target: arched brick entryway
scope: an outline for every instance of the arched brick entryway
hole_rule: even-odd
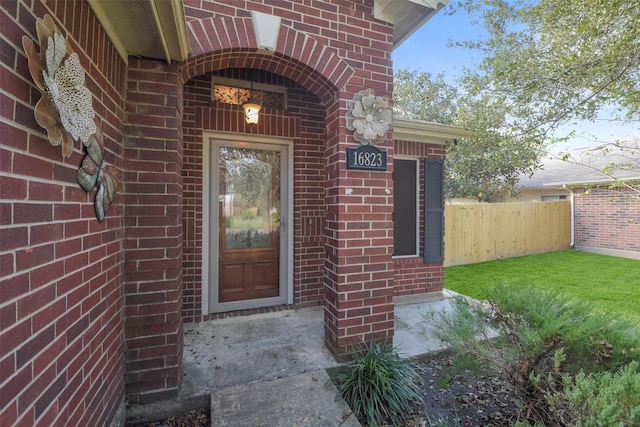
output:
[[[304,33],[284,26],[280,29],[276,52],[259,52],[251,17],[222,17],[218,16],[206,19],[187,19],[188,25],[191,54],[186,66],[182,67],[182,78],[185,83],[195,76],[226,68],[247,68],[264,70],[288,78],[306,88],[320,98],[325,106],[334,98],[337,89],[343,89],[354,75],[354,69],[332,49],[328,49],[326,45]]]
[[[125,212],[128,224],[126,273],[127,301],[126,332],[128,389],[131,402],[147,402],[177,393],[181,369],[183,307],[184,296],[194,299],[193,312],[186,315],[198,319],[196,294],[185,294],[184,275],[197,277],[197,268],[186,272],[183,260],[197,262],[197,250],[185,253],[185,240],[197,241],[198,220],[197,211],[185,211],[185,198],[197,198],[197,177],[182,173],[193,157],[187,147],[198,139],[195,130],[212,114],[230,117],[237,113],[232,107],[213,112],[209,106],[191,110],[185,107],[185,84],[209,73],[229,69],[250,69],[287,78],[315,96],[323,113],[324,136],[322,182],[324,216],[320,219],[323,238],[323,267],[326,345],[337,353],[349,345],[374,338],[390,341],[393,335],[393,294],[392,171],[347,171],[345,163],[346,147],[354,144],[353,136],[345,127],[346,106],[356,93],[366,88],[390,99],[392,85],[391,52],[392,47],[392,26],[373,21],[371,7],[349,5],[331,6],[336,28],[322,28],[326,22],[316,19],[315,24],[301,27],[283,19],[275,51],[265,52],[257,48],[251,15],[247,12],[235,10],[235,16],[222,16],[233,10],[217,13],[186,7],[191,57],[183,64],[161,65],[140,60],[130,62],[127,111],[129,146],[127,150],[129,201]],[[388,151],[390,163],[393,157],[393,141],[387,140],[378,146]],[[328,12],[308,7],[305,11],[310,17]],[[289,120],[286,114],[274,113],[276,122]],[[226,130],[242,132],[241,125]]]

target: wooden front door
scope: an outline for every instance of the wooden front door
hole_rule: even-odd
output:
[[[260,301],[270,301],[277,302],[281,294],[281,229],[284,219],[281,207],[282,197],[283,164],[286,160],[283,147],[262,148],[259,144],[221,144],[214,147],[218,161],[218,216],[218,257],[217,304],[232,303],[230,308],[243,308],[242,301],[253,301],[246,307],[260,305]]]

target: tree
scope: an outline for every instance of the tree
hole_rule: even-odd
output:
[[[442,73],[435,76],[429,73],[403,69],[395,73],[394,80],[394,112],[398,116],[460,126],[473,132],[473,137],[459,139],[447,147],[445,193],[446,198],[473,198],[485,202],[496,202],[502,197],[515,196],[518,191],[516,185],[520,175],[532,173],[538,165],[542,153],[540,141],[532,138],[527,139],[505,132],[506,111],[502,106],[488,98],[475,98],[462,95],[458,88],[445,82]]]
[[[507,108],[509,131],[553,141],[553,132],[561,125],[571,123],[576,120],[595,120],[603,110],[617,110],[616,120],[636,122],[640,119],[640,2],[625,0],[483,0],[463,0],[449,10],[454,13],[456,7],[463,8],[483,26],[488,35],[487,39],[462,41],[457,44],[482,52],[483,58],[477,70],[466,70],[463,84],[470,96],[489,97]]]
[[[580,121],[597,120],[603,111],[615,111],[614,120],[637,126],[640,122],[640,2],[625,0],[514,0],[486,0],[482,2],[463,0],[449,10],[454,13],[456,7],[463,8],[483,26],[489,36],[483,40],[469,40],[457,44],[482,51],[483,59],[477,70],[466,70],[461,84],[472,98],[489,98],[506,109],[506,128],[510,134],[552,143],[569,138],[571,134],[561,137],[553,136],[558,127]],[[637,159],[640,153],[637,141],[598,141],[600,156],[606,155],[612,150]],[[624,160],[618,163],[614,162],[599,170],[606,177],[613,180],[613,186],[630,188],[636,194],[640,194],[640,183],[622,180],[615,172],[629,168]],[[565,160],[588,166],[588,161],[564,155]]]
[[[400,69],[394,75],[394,89],[393,93],[394,107],[394,114],[401,117],[424,120],[442,124],[452,124],[457,122],[459,93],[456,87],[447,83],[444,79],[444,74],[440,73],[434,76],[430,73],[406,69]]]
[[[537,155],[551,144],[569,138],[571,134],[559,137],[556,133],[559,127],[581,121],[597,120],[604,111],[615,111],[614,120],[637,126],[640,122],[640,2],[625,0],[461,0],[448,5],[448,14],[462,8],[486,30],[487,38],[463,41],[456,44],[481,52],[483,58],[477,69],[465,69],[463,76],[456,84],[458,96],[454,115],[445,109],[444,120],[432,111],[438,108],[439,102],[418,108],[402,96],[394,99],[397,113],[429,120],[460,125],[476,132],[472,140],[462,141],[448,153],[448,196],[474,196],[487,202],[496,198],[490,194],[513,194],[511,171],[521,168],[524,173],[531,173],[537,165]],[[623,141],[598,141],[599,144],[625,145],[630,155],[640,155],[637,144],[630,146]],[[432,95],[444,97],[448,93],[440,88],[441,82],[436,78],[433,82],[437,89]],[[411,73],[398,74],[397,87],[401,87]],[[415,88],[419,91],[425,82],[417,81]],[[473,187],[481,182],[483,191]],[[424,103],[425,97],[416,97],[418,101]],[[630,184],[639,191],[639,184]],[[526,158],[517,160],[518,153]]]

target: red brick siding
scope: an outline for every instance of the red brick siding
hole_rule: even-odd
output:
[[[612,189],[605,187],[596,187],[587,192],[583,189],[575,190],[574,204],[575,220],[575,245],[607,249],[640,252],[640,204],[637,194],[628,189],[620,188]]]
[[[296,82],[318,96],[324,104],[332,99],[333,87],[342,88],[353,75],[352,65],[362,68],[362,61],[372,62],[366,55],[384,55],[387,59],[388,72],[391,68],[390,51],[384,52],[392,43],[386,25],[376,22],[357,21],[361,25],[367,25],[367,34],[372,39],[348,40],[353,33],[363,35],[363,29],[355,27],[352,19],[361,18],[371,13],[371,6],[347,2],[331,2],[315,1],[313,6],[292,2],[253,1],[234,3],[223,1],[209,1],[203,4],[198,0],[186,0],[185,4],[192,57],[213,52],[223,53],[227,60],[234,62],[236,68],[257,68],[276,73],[268,64],[281,63],[281,75]],[[257,47],[249,10],[254,10],[282,17],[282,22],[276,52],[266,56],[258,55],[259,64],[251,65],[255,60]],[[188,77],[204,74],[209,70],[202,68],[198,71],[190,71]],[[236,58],[229,50],[241,50]],[[344,59],[356,60],[353,65]],[[237,61],[247,61],[244,65]],[[193,66],[202,67],[197,62]]]
[[[327,119],[328,134],[325,173],[327,179],[325,183],[325,200],[327,205],[325,238],[327,251],[325,287],[325,342],[332,351],[339,352],[354,344],[376,339],[390,342],[393,336],[393,263],[391,256],[393,249],[392,218],[393,194],[385,191],[393,188],[392,169],[372,172],[346,169],[346,147],[353,146],[352,135],[340,132],[344,127],[345,103],[339,101],[329,107]],[[389,160],[392,164],[394,149],[391,140],[387,140],[377,146],[388,151]],[[354,93],[342,93],[340,99],[351,99]],[[385,93],[378,88],[376,94],[389,97],[390,93]],[[351,189],[351,194],[347,194],[347,189]],[[330,132],[337,126],[336,132]]]
[[[424,263],[424,162],[421,160],[419,168],[419,240],[419,256],[412,258],[394,258],[394,295],[398,296],[441,291],[444,284],[444,269],[442,263]],[[445,146],[438,144],[427,144],[408,141],[401,141],[395,140],[396,154],[410,156],[422,159],[429,158],[444,159],[446,154]]]
[[[129,402],[146,403],[171,397],[177,395],[182,365],[182,261],[183,239],[182,216],[183,200],[182,165],[183,161],[182,108],[183,104],[182,87],[176,66],[130,58],[126,113],[127,119],[125,156],[127,169],[124,179],[127,191],[125,197],[125,223],[127,230],[125,252],[125,297],[126,381]]]
[[[391,170],[382,173],[345,170],[344,152],[355,140],[345,128],[346,103],[364,87],[390,99],[392,84],[392,26],[373,19],[371,2],[351,1],[272,2],[267,0],[239,2],[185,0],[191,57],[182,65],[132,58],[126,68],[85,2],[3,2],[2,68],[0,167],[1,286],[0,425],[106,425],[123,399],[125,381],[130,402],[144,403],[176,395],[181,371],[183,318],[198,321],[198,283],[201,279],[202,212],[201,201],[201,129],[222,118],[216,129],[245,132],[244,124],[227,119],[238,116],[238,109],[202,105],[198,113],[200,75],[229,68],[248,68],[281,76],[293,82],[288,112],[266,112],[260,133],[294,136],[295,193],[301,196],[295,208],[295,301],[298,306],[321,304],[326,289],[326,344],[337,351],[350,344],[377,338],[389,341],[393,335],[392,196],[383,191],[392,187]],[[50,147],[32,114],[38,95],[29,77],[20,39],[25,32],[35,39],[35,17],[54,14],[71,47],[79,53],[106,140],[105,160],[123,171],[121,191],[103,224],[96,223],[93,210],[93,194],[86,195],[75,183],[75,174],[82,157],[79,145],[70,159],[62,160],[59,147]],[[248,9],[283,17],[276,52],[258,52]],[[394,146],[389,139],[380,145],[393,157]]]
[[[34,120],[33,109],[40,96],[30,77],[21,41],[23,34],[36,41],[35,20],[49,13],[73,50],[77,52],[86,74],[86,83],[93,96],[93,104],[105,135],[105,160],[119,169],[123,168],[121,127],[123,110],[124,64],[111,45],[86,2],[56,2],[4,1],[0,10],[2,25],[2,82],[0,134],[0,269],[0,426],[109,425],[124,398],[124,371],[122,334],[123,226],[122,196],[118,195],[102,225],[96,221],[93,205],[95,192],[86,194],[76,182],[76,172],[84,155],[81,143],[77,141],[71,158],[62,159],[61,148],[50,145],[42,128]]]
[[[182,70],[184,82],[210,71],[232,67],[260,69],[289,78],[316,95],[325,106],[325,203],[327,214],[324,223],[325,250],[329,253],[325,262],[326,318],[326,344],[336,350],[353,342],[368,341],[373,335],[381,339],[390,339],[393,334],[393,275],[391,221],[392,197],[381,197],[378,193],[391,186],[390,173],[366,174],[347,172],[344,165],[344,149],[353,143],[353,137],[345,128],[346,102],[365,87],[375,90],[377,94],[390,98],[392,87],[392,27],[373,18],[371,4],[355,2],[315,2],[308,4],[282,2],[275,6],[270,2],[253,2],[235,3],[186,1],[185,5],[192,50],[194,57]],[[265,55],[257,51],[248,12],[237,7],[274,14],[283,18],[276,52]],[[358,282],[363,292],[349,294],[350,302],[346,303],[348,289],[345,285],[348,281],[360,280],[354,270],[363,270],[375,263],[382,271],[362,274],[370,280]],[[371,236],[364,230],[362,239],[350,240],[346,223],[369,224]],[[355,197],[348,199],[343,194],[347,186],[361,186]],[[349,311],[349,304],[361,304],[369,313]],[[357,211],[363,203],[375,206],[375,210]]]

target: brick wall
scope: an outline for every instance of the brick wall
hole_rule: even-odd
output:
[[[437,266],[423,266],[419,260],[393,261],[392,170],[374,172],[346,170],[345,151],[355,140],[344,124],[348,100],[365,87],[390,99],[392,87],[392,26],[373,19],[371,1],[184,1],[191,57],[181,65],[130,57],[126,67],[85,2],[3,1],[2,6],[2,65],[0,168],[0,267],[3,271],[0,292],[0,357],[0,425],[104,425],[112,422],[124,400],[125,382],[129,402],[146,403],[177,395],[181,373],[183,322],[209,318],[201,315],[202,247],[202,130],[209,129],[289,137],[294,139],[294,304],[299,307],[325,303],[325,343],[338,353],[351,344],[377,339],[392,341],[394,280],[399,282],[396,294],[429,290],[442,275]],[[32,114],[39,95],[29,75],[20,39],[24,33],[35,39],[35,18],[50,12],[81,60],[105,138],[105,160],[121,171],[121,190],[102,225],[96,221],[92,205],[94,193],[86,194],[74,181],[83,153],[79,143],[69,159],[62,159],[59,147],[51,147]],[[248,68],[263,81],[285,85],[290,89],[287,111],[265,111],[258,129],[247,129],[240,119],[239,107],[209,103],[210,72],[240,78]],[[276,52],[257,51],[250,9],[282,17]],[[434,146],[392,143],[390,131],[379,147],[388,150],[391,166],[395,150],[406,155],[419,150],[421,157],[441,155]]]
[[[392,169],[374,172],[346,169],[345,149],[353,144],[351,135],[329,132],[325,154],[326,162],[325,202],[327,206],[325,236],[327,253],[325,287],[325,343],[334,353],[339,353],[353,345],[369,342],[373,339],[391,342],[393,335],[393,262],[391,256],[393,249],[393,192],[386,192],[393,188]],[[344,105],[337,105],[328,109],[327,123],[344,130]],[[377,145],[388,152],[389,162],[392,163],[394,148],[391,139]],[[351,99],[355,93],[341,93],[341,99]],[[376,95],[391,96],[377,86]]]
[[[344,158],[346,147],[353,145],[353,137],[345,128],[346,103],[362,88],[371,88],[379,95],[390,98],[392,86],[392,27],[373,18],[372,3],[316,1],[312,3],[251,1],[240,4],[217,1],[204,3],[187,0],[185,6],[193,60],[189,61],[183,69],[183,81],[224,68],[258,69],[288,78],[314,94],[323,106],[325,135],[324,154],[324,249],[327,254],[324,264],[325,312],[325,338],[329,347],[338,350],[354,342],[367,341],[374,337],[390,340],[393,334],[393,296],[392,227],[391,214],[393,199],[383,191],[391,187],[391,171],[376,173],[346,171]],[[255,50],[256,44],[249,10],[255,10],[283,17],[276,51],[264,54]],[[393,147],[388,139],[382,146],[389,149],[392,160]],[[345,191],[347,187],[354,189],[354,196],[346,197]],[[198,230],[197,220],[187,228]],[[312,220],[311,227],[319,227],[318,220]],[[198,297],[194,291],[192,299],[196,305]],[[359,234],[360,238],[352,239],[352,234]],[[194,267],[197,254],[194,250]],[[197,241],[197,231],[192,238]]]
[[[636,194],[629,189],[619,188],[613,189],[605,187],[596,187],[587,192],[583,189],[574,190],[576,194],[574,198],[575,237],[575,245],[589,247],[627,251],[640,252],[640,204]]]
[[[384,172],[346,170],[345,151],[355,140],[344,124],[348,101],[364,87],[390,99],[392,87],[392,26],[373,19],[371,1],[184,1],[191,57],[182,65],[131,57],[125,67],[85,1],[20,1],[2,2],[2,66],[0,166],[0,266],[3,275],[0,290],[0,385],[0,425],[108,425],[124,402],[125,382],[129,402],[146,403],[177,395],[181,373],[183,321],[200,321],[202,266],[202,130],[210,129],[294,137],[294,283],[294,302],[297,307],[325,303],[325,339],[329,347],[338,353],[351,344],[376,338],[390,342],[393,334],[394,261],[391,257],[393,242],[392,168]],[[79,54],[105,138],[105,160],[121,171],[121,189],[104,222],[99,224],[94,216],[93,195],[82,191],[74,180],[84,152],[78,143],[71,157],[63,160],[59,147],[52,147],[32,116],[39,94],[31,80],[20,40],[24,33],[35,39],[35,19],[49,13],[54,17],[72,49]],[[208,74],[216,72],[242,78],[243,69],[256,71],[259,79],[289,87],[287,111],[264,111],[260,127],[248,130],[241,121],[238,107],[210,104]],[[257,51],[250,9],[282,17],[276,52]],[[402,293],[419,291],[421,273],[437,277],[438,267],[404,262],[401,269]],[[388,150],[391,165],[395,149],[389,132],[380,147]],[[397,150],[404,154],[426,148],[409,144]]]
[[[123,178],[128,192],[124,195],[126,236],[125,245],[125,339],[126,378],[128,401],[135,403],[146,403],[172,397],[177,394],[181,375],[183,339],[182,318],[182,267],[183,233],[182,226],[183,186],[181,173],[183,160],[182,111],[183,107],[182,88],[177,65],[132,58],[129,62],[128,73],[125,136],[126,140],[125,157],[126,172]]]
[[[29,75],[20,37],[26,35],[36,42],[35,21],[49,13],[73,50],[79,55],[105,139],[105,160],[120,170],[123,165],[121,123],[123,111],[124,65],[85,2],[11,1],[2,1],[0,9],[2,27],[1,56],[2,90],[0,96],[0,268],[0,426],[109,425],[124,400],[124,373],[122,332],[123,222],[122,194],[118,196],[101,225],[96,219],[93,206],[95,192],[85,193],[76,182],[76,172],[84,156],[82,145],[78,141],[70,158],[62,159],[61,148],[50,145],[42,128],[34,120],[33,109],[40,96]]]
[[[400,258],[394,259],[394,295],[398,296],[441,291],[444,284],[444,269],[442,263],[424,263],[424,161],[420,161],[419,170],[419,256],[414,258]],[[427,144],[409,141],[401,141],[394,141],[396,154],[409,156],[423,159],[427,158],[444,159],[446,155],[445,145],[437,144]]]

